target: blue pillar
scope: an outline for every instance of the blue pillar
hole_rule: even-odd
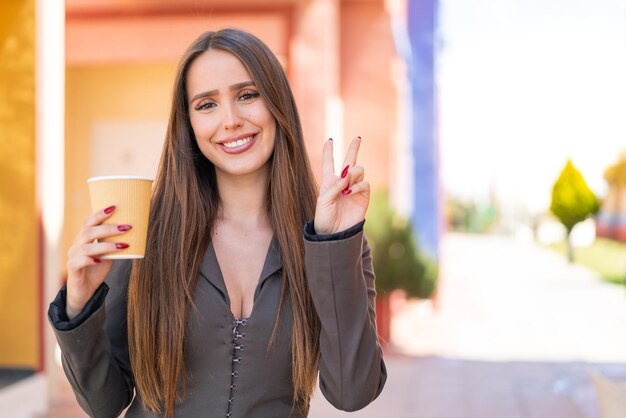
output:
[[[439,240],[441,223],[439,193],[439,167],[436,122],[435,54],[437,31],[437,0],[408,0],[408,28],[411,52],[408,64],[412,106],[411,137],[411,148],[413,156],[413,183],[411,220],[416,231],[420,248],[435,259],[439,257]]]

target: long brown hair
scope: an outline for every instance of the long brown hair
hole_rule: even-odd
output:
[[[194,59],[209,49],[219,49],[235,54],[247,69],[276,121],[276,136],[267,195],[268,214],[281,255],[283,280],[278,315],[288,294],[292,303],[292,377],[294,388],[294,406],[306,410],[316,382],[319,354],[319,338],[320,324],[310,296],[305,276],[302,230],[305,221],[313,218],[317,192],[304,144],[302,129],[293,95],[284,72],[278,60],[264,43],[249,33],[232,29],[203,33],[187,50],[178,67],[165,143],[155,184],[151,205],[146,254],[144,259],[135,261],[129,286],[128,311],[129,347],[136,386],[146,408],[173,418],[176,404],[184,398],[185,376],[184,347],[189,309],[193,306],[193,295],[202,258],[209,243],[219,204],[219,197],[214,166],[199,151],[189,119],[185,77]],[[274,336],[278,322],[277,316],[274,327]]]

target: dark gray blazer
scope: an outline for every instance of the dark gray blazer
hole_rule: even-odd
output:
[[[190,310],[189,330],[186,342],[187,390],[185,400],[176,407],[176,417],[251,417],[255,418],[304,417],[298,408],[293,408],[293,387],[291,381],[291,301],[287,298],[274,346],[267,349],[278,307],[281,285],[281,261],[276,241],[272,241],[267,254],[261,276],[254,295],[253,311],[248,319],[238,319],[231,314],[229,298],[213,247],[209,245],[204,257],[195,294],[196,310]],[[305,264],[310,291],[322,325],[320,340],[319,382],[322,393],[336,408],[349,411],[361,409],[374,400],[382,390],[386,379],[386,371],[376,333],[374,276],[370,251],[360,225],[358,232],[346,238],[320,241],[305,239]],[[143,408],[140,396],[135,392],[127,341],[126,296],[131,264],[127,261],[116,262],[105,282],[79,316],[68,323],[65,314],[64,288],[50,306],[49,316],[62,352],[63,367],[81,406],[92,418],[116,417],[128,406],[126,418],[151,417],[156,416]]]

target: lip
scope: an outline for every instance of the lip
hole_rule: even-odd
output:
[[[227,154],[238,154],[242,153],[246,151],[253,146],[258,136],[258,133],[247,133],[227,138],[223,140],[218,143],[219,147]],[[242,139],[247,138],[252,137],[251,141],[247,143],[240,146],[234,147],[227,147],[223,144],[226,143],[236,141]]]

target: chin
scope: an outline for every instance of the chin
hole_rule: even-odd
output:
[[[269,172],[269,161],[264,164],[243,164],[239,165],[226,164],[216,165],[217,170],[227,175],[232,176],[245,176],[255,174],[260,174],[265,171]]]

